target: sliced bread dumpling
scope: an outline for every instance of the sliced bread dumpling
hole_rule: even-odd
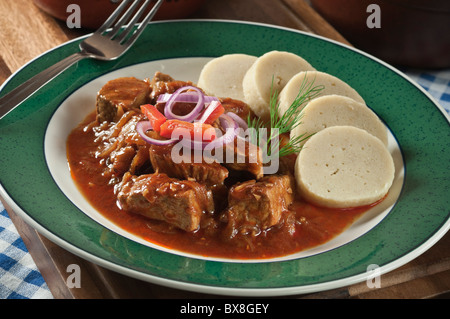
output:
[[[311,71],[315,69],[311,64],[301,57],[292,53],[281,51],[270,51],[257,59],[247,72],[243,80],[243,90],[245,98],[245,102],[251,107],[255,114],[264,120],[270,119],[270,100],[273,81],[273,90],[280,92],[283,88],[294,75],[302,71]]]
[[[282,116],[289,108],[299,94],[302,86],[310,87],[319,87],[323,88],[314,98],[327,95],[337,95],[346,96],[358,102],[365,104],[364,100],[355,89],[340,79],[330,74],[318,71],[308,71],[306,72],[301,72],[293,76],[279,94],[279,106],[278,110],[279,116]],[[305,103],[297,107],[304,107],[308,101],[305,101]]]
[[[299,193],[306,200],[319,206],[335,208],[351,208],[372,204],[383,198],[388,192],[393,182],[395,169],[392,157],[385,145],[377,138],[366,131],[352,126],[334,126],[322,130],[310,138],[305,144],[296,160],[295,167],[295,177]]]
[[[240,100],[245,102],[245,98],[242,85],[243,79],[246,73],[256,60],[258,58],[252,55],[240,54],[228,54],[211,60],[203,66],[197,85],[204,90],[207,94],[219,97],[229,97],[235,99]]]
[[[291,132],[291,139],[300,136],[306,137],[320,131],[328,127],[335,126],[354,126],[365,130],[379,139],[387,146],[388,141],[387,128],[376,114],[366,105],[362,103],[345,96],[335,95],[326,95],[314,99],[307,104],[303,109],[301,113],[301,124],[296,126]]]

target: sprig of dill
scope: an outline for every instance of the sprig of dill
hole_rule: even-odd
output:
[[[278,155],[280,157],[300,152],[302,147],[301,143],[309,137],[304,134],[290,138],[289,142],[280,148],[280,138],[282,134],[289,133],[296,127],[301,124],[302,114],[301,112],[306,103],[319,95],[324,88],[323,85],[314,86],[315,78],[310,82],[307,81],[306,74],[299,88],[299,92],[294,100],[284,114],[280,117],[278,111],[280,103],[278,99],[279,95],[278,91],[274,89],[273,82],[273,77],[271,87],[269,104],[270,108],[270,120],[265,122],[259,118],[255,119],[248,117],[247,122],[249,128],[253,128],[252,132],[249,136],[250,142],[262,148],[268,156],[271,156],[273,149],[278,149]],[[268,136],[267,140],[259,139],[264,129],[268,129]],[[260,145],[261,141],[265,141],[264,145]]]

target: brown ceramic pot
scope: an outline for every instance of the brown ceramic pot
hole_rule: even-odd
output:
[[[96,29],[105,21],[118,5],[121,1],[101,0],[33,0],[38,7],[44,11],[58,19],[65,21],[71,12],[67,13],[67,7],[71,4],[77,4],[80,6],[81,16],[81,26],[87,28]],[[161,7],[155,16],[154,20],[175,19],[184,18],[195,12],[206,0],[166,0]]]
[[[424,68],[441,68],[450,67],[450,0],[310,0],[313,7],[349,41],[356,47],[372,54],[392,64]],[[377,4],[380,9],[380,28],[369,28],[366,21],[374,11],[366,12],[369,4]]]

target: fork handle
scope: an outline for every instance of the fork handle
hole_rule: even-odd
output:
[[[75,63],[90,56],[82,51],[71,55],[62,60],[34,76],[5,95],[0,98],[0,119],[24,101],[39,89],[62,72]]]

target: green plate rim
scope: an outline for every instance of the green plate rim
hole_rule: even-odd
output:
[[[256,296],[271,296],[313,292],[336,288],[368,280],[367,266],[374,264],[378,265],[380,274],[392,271],[423,253],[441,238],[450,227],[448,198],[442,196],[439,203],[431,207],[430,216],[423,216],[413,211],[411,215],[429,223],[418,225],[412,220],[405,221],[405,211],[412,202],[419,208],[424,197],[408,196],[417,192],[415,178],[434,185],[438,182],[442,185],[439,195],[449,188],[449,182],[445,178],[446,169],[435,169],[441,175],[430,182],[417,161],[423,157],[429,160],[431,152],[435,161],[448,157],[449,147],[444,147],[441,141],[435,141],[426,154],[415,152],[408,138],[405,157],[406,166],[405,183],[399,201],[390,214],[368,233],[345,245],[328,252],[300,259],[280,262],[262,262],[246,264],[208,261],[165,253],[130,241],[106,230],[78,211],[75,221],[53,221],[61,227],[64,222],[74,228],[72,236],[80,235],[81,239],[55,232],[53,224],[41,224],[38,216],[24,207],[45,199],[13,199],[18,191],[13,184],[10,174],[12,158],[0,159],[0,193],[10,207],[29,224],[50,240],[79,256],[107,268],[135,278],[174,288],[214,294]],[[322,47],[332,48],[364,64],[365,68],[372,68],[387,77],[386,81],[399,82],[407,92],[403,93],[393,91],[389,93],[407,98],[406,94],[416,95],[424,104],[422,114],[432,113],[432,118],[426,119],[429,123],[443,123],[449,126],[449,117],[443,109],[426,91],[395,68],[364,52],[323,37],[292,29],[260,23],[226,20],[177,20],[152,22],[136,45],[141,51],[145,37],[149,38],[150,28],[167,31],[180,30],[190,39],[201,41],[211,41],[210,37],[220,35],[216,48],[199,49],[179,35],[169,35],[167,39],[176,38],[179,46],[187,49],[176,54],[167,55],[167,43],[163,43],[162,56],[155,52],[153,60],[178,57],[213,56],[235,52],[259,54],[274,49],[282,50],[292,45],[295,52],[303,50],[300,44],[294,45],[288,41],[301,40],[313,46],[310,53]],[[39,147],[35,144],[29,151],[16,145],[12,146],[5,142],[12,132],[15,139],[28,143],[39,142],[39,137],[30,136],[23,130],[36,120],[36,130],[45,134],[46,121],[37,121],[40,117],[50,119],[52,114],[65,98],[82,85],[106,73],[144,61],[136,61],[131,56],[139,53],[129,52],[125,57],[109,64],[87,61],[69,69],[76,75],[82,67],[88,72],[69,85],[67,71],[57,78],[68,85],[67,91],[52,93],[47,90],[59,86],[53,81],[0,121],[0,139],[0,151],[22,151],[24,155],[38,156]],[[0,89],[1,95],[23,80],[70,53],[83,37],[79,37],[50,50],[30,61],[7,79]],[[396,137],[406,140],[403,123],[398,123],[398,117],[407,121],[412,118],[415,122],[426,121],[409,114],[398,114],[393,118],[386,121]],[[329,55],[338,67],[332,70],[358,90],[359,85],[335,51]],[[246,45],[231,42],[231,37],[237,37],[242,42],[246,32],[251,31],[254,38]],[[425,134],[449,136],[439,127]],[[41,177],[19,175],[18,179],[24,186],[26,179]],[[33,106],[39,103],[46,106],[37,115]],[[411,238],[413,229],[421,231],[419,240]],[[209,27],[211,34],[193,32]],[[97,236],[104,242],[92,243],[92,236]],[[391,114],[384,109],[380,116],[384,119]],[[445,149],[442,154],[432,153],[438,148]],[[47,185],[48,189],[54,191],[58,189],[55,185]],[[275,45],[270,43],[276,35],[279,42]],[[407,240],[399,238],[408,231]],[[428,190],[427,197],[437,196]],[[256,48],[249,47],[251,43],[260,45]],[[64,198],[64,194],[58,194],[58,199]],[[91,237],[85,235],[87,231],[92,232]],[[399,112],[386,107],[391,113]],[[426,145],[419,141],[415,141],[417,145]],[[244,46],[243,52],[239,50],[239,46]],[[368,103],[377,112],[377,107]],[[18,163],[29,163],[19,159]],[[391,224],[398,223],[398,229]],[[387,253],[390,248],[396,252]],[[440,206],[444,211],[437,211]],[[390,89],[380,85],[385,90]]]

